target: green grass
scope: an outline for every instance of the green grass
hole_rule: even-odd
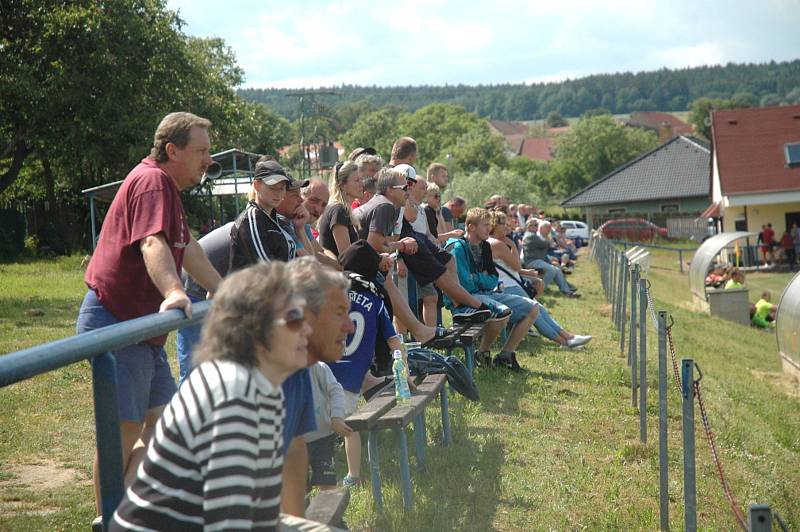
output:
[[[518,357],[527,371],[518,375],[498,370],[476,370],[482,398],[479,404],[451,397],[452,447],[442,447],[438,407],[427,410],[428,441],[427,474],[418,473],[412,456],[413,512],[403,512],[394,439],[389,431],[381,435],[384,512],[374,509],[369,484],[354,491],[345,519],[352,530],[653,530],[658,528],[657,399],[651,392],[648,405],[648,444],[638,441],[638,412],[630,406],[629,374],[599,286],[597,266],[583,259],[571,279],[585,295],[575,301],[548,294],[542,300],[566,329],[596,337],[585,351],[563,351],[544,340],[527,340]],[[693,357],[704,371],[703,390],[729,481],[741,507],[757,502],[771,504],[796,530],[800,525],[800,394],[782,376],[773,336],[701,314],[692,308],[686,273],[678,273],[675,252],[655,252],[650,276],[657,307],[669,310],[675,318],[674,334],[679,357]],[[94,446],[90,375],[87,364],[79,364],[0,390],[0,530],[85,530],[95,513],[89,467]],[[70,335],[84,289],[77,257],[0,267],[0,354]],[[697,424],[698,524],[705,530],[732,530],[737,527],[721,490],[701,429]],[[669,437],[670,511],[672,529],[682,529],[682,472],[680,402],[674,388],[669,391]],[[46,488],[17,474],[20,464],[42,464],[48,458],[57,464],[53,472],[72,470],[76,480]],[[755,274],[747,278],[752,290],[767,285],[779,294],[789,275]],[[650,390],[657,390],[654,335],[651,326],[648,344]],[[31,306],[45,310],[43,317],[25,315]],[[343,474],[343,452],[337,449],[339,473]],[[369,476],[364,456],[363,476]]]

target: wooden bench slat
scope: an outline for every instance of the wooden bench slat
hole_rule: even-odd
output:
[[[332,490],[321,490],[317,494],[311,501],[305,512],[305,518],[313,521],[332,526],[340,525],[349,502],[350,496],[349,488],[337,488]]]
[[[391,410],[397,403],[393,392],[391,395],[384,395],[385,392],[380,392],[357,411],[345,420],[346,424],[356,431],[368,430],[374,426],[378,419],[387,412]]]

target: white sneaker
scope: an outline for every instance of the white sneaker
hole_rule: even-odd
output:
[[[567,346],[571,348],[575,348],[583,346],[587,344],[592,340],[592,336],[586,335],[574,335],[572,339],[567,342]]]

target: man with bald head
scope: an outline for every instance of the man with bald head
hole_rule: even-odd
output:
[[[310,179],[308,186],[301,189],[302,201],[302,206],[308,216],[304,230],[305,235],[308,241],[306,245],[310,255],[312,255],[321,262],[336,269],[340,269],[338,262],[332,259],[324,253],[324,249],[317,241],[313,226],[317,221],[327,206],[330,197],[330,193],[327,184],[318,178]]]

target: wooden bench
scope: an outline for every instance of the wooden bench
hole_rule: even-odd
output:
[[[330,526],[340,526],[343,522],[343,517],[350,499],[350,493],[349,489],[340,487],[332,490],[322,490],[312,499],[305,512],[305,518],[309,520],[318,522]]]
[[[478,340],[484,329],[486,323],[477,324],[471,325],[456,335],[430,342],[427,347],[433,349],[446,350],[448,357],[456,349],[460,349],[464,352],[465,364],[470,372],[474,371],[475,359],[475,353]]]
[[[429,375],[417,386],[408,405],[396,405],[394,384],[389,384],[373,396],[368,403],[344,421],[354,430],[369,432],[367,445],[373,498],[378,507],[382,507],[382,497],[378,440],[378,433],[385,428],[393,430],[397,443],[401,473],[403,500],[406,508],[410,508],[413,504],[411,489],[407,439],[404,430],[407,425],[413,421],[415,446],[418,465],[421,472],[425,470],[425,454],[427,441],[424,412],[426,407],[439,395],[441,408],[443,444],[448,447],[451,442],[450,434],[448,392],[445,375]]]

